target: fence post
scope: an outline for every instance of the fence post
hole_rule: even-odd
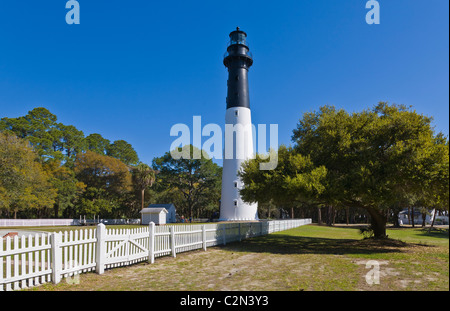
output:
[[[203,250],[205,251],[207,250],[206,235],[206,229],[205,225],[202,225],[202,234]]]
[[[106,240],[105,242],[106,234],[106,229],[105,225],[101,223],[97,225],[96,236],[97,234],[96,261],[96,271],[99,275],[104,273],[105,266],[106,252]]]
[[[154,263],[155,255],[155,224],[154,222],[150,222],[149,225],[149,249],[148,262],[152,264]]]
[[[62,250],[60,246],[61,242],[62,242],[60,233],[56,232],[52,233],[50,238],[51,240],[51,257],[52,263],[51,261],[52,269],[52,281],[54,284],[58,284],[61,280],[62,260]]]
[[[175,259],[176,256],[175,239],[175,234],[173,225],[172,227],[171,225],[169,229],[170,231],[170,240],[172,255]]]

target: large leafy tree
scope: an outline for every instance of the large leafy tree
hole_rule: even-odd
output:
[[[85,138],[86,148],[91,151],[102,155],[106,155],[110,142],[108,139],[104,138],[99,134],[98,133],[94,133],[89,135]]]
[[[27,139],[33,148],[38,153],[41,163],[49,160],[62,162],[67,166],[72,167],[78,153],[88,150],[95,152],[102,155],[108,155],[120,160],[128,165],[136,165],[139,161],[138,156],[132,145],[123,140],[117,140],[112,143],[97,133],[91,134],[85,137],[83,132],[79,130],[73,125],[67,125],[57,122],[57,116],[53,114],[47,109],[42,107],[31,109],[27,115],[15,118],[9,118],[5,117],[0,120],[0,132],[11,133],[21,138]]]
[[[72,165],[75,160],[77,154],[81,152],[86,149],[86,143],[84,133],[76,128],[75,126],[71,125],[65,125],[60,123],[56,125],[59,132],[59,141],[58,139],[60,145],[66,161]]]
[[[416,168],[419,173],[418,180],[422,183],[422,187],[418,187],[416,193],[418,199],[417,201],[423,205],[433,209],[448,212],[449,206],[449,149],[448,140],[440,133],[435,136],[434,142],[430,143],[429,149],[424,152],[423,161]],[[433,215],[437,215],[436,211]],[[434,224],[434,218],[432,224]]]
[[[50,158],[62,160],[64,156],[61,151],[62,147],[59,141],[60,131],[56,128],[57,122],[57,117],[45,108],[39,107],[32,110],[25,116],[14,118],[9,118],[5,117],[0,120],[0,131],[12,133],[21,138],[27,139],[43,161]]]
[[[62,217],[76,217],[75,206],[78,201],[79,201],[81,194],[85,191],[86,185],[76,179],[74,171],[66,166],[60,165],[60,163],[56,161],[47,161],[44,166],[44,169],[48,172],[50,177],[49,180],[52,185],[57,191],[57,195],[55,199],[54,210],[54,218]]]
[[[260,171],[258,165],[258,159],[251,160],[244,164],[242,176],[245,187],[241,192],[245,200],[272,200],[279,202],[284,199],[293,202],[298,198],[307,199],[319,204],[337,207],[352,207],[363,208],[370,216],[374,237],[386,237],[386,222],[388,210],[393,207],[408,204],[415,200],[429,207],[448,208],[448,140],[441,134],[435,134],[431,124],[432,119],[418,113],[407,107],[380,103],[373,108],[352,114],[329,106],[321,107],[318,112],[305,113],[293,133],[294,149],[279,148],[279,166],[274,171]]]
[[[57,122],[57,117],[45,108],[39,107],[30,111],[24,116],[16,118],[2,118],[0,121],[0,131],[12,133],[21,138],[27,139],[40,157],[41,163],[50,160],[63,161],[72,164],[75,158],[77,153],[81,152],[85,147],[84,134],[74,126],[70,125],[66,125]]]
[[[52,208],[55,201],[57,190],[53,188],[49,180],[49,176],[38,161],[38,157],[27,141],[19,138],[11,134],[0,133],[0,211],[4,211],[7,216],[16,218],[18,213],[25,215],[35,215],[39,217],[45,216],[50,208]]]
[[[127,142],[123,140],[116,140],[111,144],[107,147],[106,152],[107,150],[107,155],[115,158],[120,160],[124,163],[128,165],[136,165],[139,161],[138,155],[132,146],[132,145]]]
[[[220,197],[221,167],[216,164],[210,159],[204,156],[205,153],[200,151],[191,145],[184,145],[182,155],[179,159],[172,157],[172,152],[168,152],[161,157],[153,159],[152,168],[158,171],[158,187],[167,190],[175,191],[183,196],[184,200],[179,203],[178,210],[187,212],[190,218],[194,218],[194,212],[199,210],[208,206],[218,206],[217,203]],[[194,154],[202,154],[201,159],[194,159]]]
[[[245,186],[240,192],[243,199],[248,202],[256,202],[266,204],[274,203],[279,206],[289,207],[293,204],[297,204],[301,202],[307,202],[311,200],[316,199],[325,191],[323,183],[327,173],[325,166],[315,167],[309,156],[304,156],[294,152],[291,147],[280,146],[279,150],[275,152],[271,149],[271,158],[277,157],[279,163],[274,170],[260,170],[260,164],[266,161],[258,155],[252,160],[247,161],[242,165],[242,169],[239,174]]]
[[[382,237],[386,235],[385,231],[388,208],[409,195],[416,195],[436,197],[438,191],[442,197],[448,196],[448,187],[443,186],[444,180],[448,185],[448,173],[443,172],[448,160],[448,146],[445,139],[438,140],[431,125],[432,119],[403,106],[380,103],[372,109],[350,114],[343,110],[338,110],[333,107],[322,107],[319,112],[306,113],[294,131],[293,139],[297,153],[310,157],[314,165],[327,167],[327,176],[325,190],[321,196],[324,201],[346,206],[363,207],[371,217],[371,224],[375,237]],[[427,189],[426,185],[440,184],[436,189]]]
[[[45,108],[39,107],[31,110],[24,116],[13,118],[4,117],[0,121],[0,132],[9,137],[16,137],[17,142],[21,142],[21,148],[5,147],[2,161],[6,163],[12,159],[17,158],[17,150],[31,150],[38,161],[39,165],[25,157],[16,163],[20,166],[24,163],[33,163],[22,169],[14,171],[15,165],[2,168],[5,175],[4,183],[0,191],[3,209],[6,213],[12,209],[15,216],[19,210],[22,216],[26,211],[29,216],[49,216],[49,202],[54,202],[53,215],[58,216],[73,217],[82,210],[86,214],[96,214],[100,211],[114,212],[116,216],[122,216],[120,209],[134,204],[134,194],[126,193],[130,188],[130,165],[138,164],[138,157],[132,146],[123,140],[117,140],[112,143],[98,134],[92,134],[85,137],[83,132],[71,125],[66,125],[58,122],[57,117]],[[20,181],[20,175],[25,186],[21,188],[20,183],[15,187],[7,186],[7,179]],[[86,169],[89,165],[93,166],[97,165],[98,171]],[[31,182],[40,178],[41,182]],[[97,158],[92,153],[98,154]],[[13,138],[7,138],[11,142]]]
[[[127,165],[115,158],[98,154],[87,150],[85,153],[78,154],[75,163],[74,169],[77,179],[86,185],[86,190],[81,197],[79,212],[90,215],[102,213],[101,215],[115,217],[120,216],[120,209],[124,203],[123,200],[131,189],[131,174]]]

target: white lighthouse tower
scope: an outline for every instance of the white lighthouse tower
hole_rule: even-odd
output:
[[[257,207],[257,203],[252,204],[248,204],[242,201],[239,191],[243,186],[238,174],[242,163],[248,159],[254,157],[253,142],[253,131],[251,119],[251,114],[249,98],[248,75],[248,71],[253,63],[253,59],[246,41],[247,34],[238,28],[230,34],[230,41],[223,62],[228,69],[228,79],[227,83],[228,89],[226,102],[227,106],[225,119],[226,123],[225,128],[225,145],[223,161],[222,191],[221,195],[220,220],[232,221],[245,220],[258,220]]]

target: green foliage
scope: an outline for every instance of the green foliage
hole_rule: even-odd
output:
[[[240,175],[245,186],[240,192],[244,201],[251,202],[267,203],[273,201],[278,204],[287,205],[292,202],[305,201],[318,197],[324,190],[323,181],[326,176],[327,172],[324,166],[315,167],[309,157],[294,153],[292,148],[281,146],[277,152],[278,164],[274,170],[260,170],[260,163],[265,162],[258,154],[255,159],[246,161],[243,165]]]
[[[67,162],[72,163],[75,159],[76,155],[86,149],[86,143],[85,138],[83,132],[78,130],[72,125],[67,126],[60,123],[56,126],[59,131],[59,144]]]
[[[103,138],[100,134],[94,133],[89,135],[85,138],[86,144],[86,148],[91,151],[102,155],[106,155],[110,142],[108,139]]]
[[[65,166],[61,166],[59,162],[53,161],[46,162],[44,167],[49,174],[50,178],[49,180],[52,185],[57,191],[57,195],[55,199],[54,212],[54,217],[57,218],[63,216],[68,217],[71,215],[76,215],[75,207],[79,200],[80,195],[85,191],[86,185],[82,182],[78,181],[75,176],[75,172],[71,169]]]
[[[366,226],[368,227],[361,227],[359,230],[361,235],[366,239],[373,238],[374,234],[374,231],[372,227],[370,226]]]
[[[137,187],[140,190],[144,190],[148,187],[150,186],[151,187],[155,180],[155,175],[156,177],[155,171],[148,165],[144,163],[139,163],[138,165],[133,168],[132,173],[133,178],[133,182]]]
[[[48,175],[37,160],[38,156],[29,145],[29,143],[11,134],[0,133],[0,212],[4,212],[9,217],[13,216],[16,217],[17,213],[41,215],[55,203],[56,191],[51,185]]]
[[[13,133],[19,137],[27,139],[38,154],[43,162],[50,159],[61,161],[73,162],[76,154],[84,149],[84,134],[71,125],[68,126],[57,122],[57,117],[44,108],[36,108],[28,112],[26,116],[15,118],[2,118],[0,121],[0,131]]]
[[[106,152],[107,150],[107,155],[116,158],[120,160],[124,163],[128,165],[134,165],[138,163],[139,161],[138,157],[136,152],[130,144],[123,140],[116,140],[111,144],[107,147]]]
[[[431,202],[430,198],[448,197],[448,144],[441,134],[435,136],[431,123],[432,119],[419,114],[407,107],[380,103],[372,109],[350,114],[342,110],[337,110],[333,107],[322,107],[319,112],[306,114],[294,132],[293,138],[297,152],[306,156],[310,156],[314,164],[326,166],[328,172],[326,185],[323,199],[348,206],[360,206],[366,209],[371,217],[375,236],[384,235],[385,228],[386,209],[411,196]],[[428,189],[427,185],[437,186]]]
[[[0,210],[8,217],[16,217],[78,217],[81,213],[90,216],[104,212],[103,216],[120,217],[125,216],[138,217],[135,206],[140,197],[135,195],[136,190],[142,192],[142,183],[132,185],[129,165],[138,163],[138,157],[132,146],[124,140],[118,140],[111,144],[109,140],[104,138],[99,134],[91,134],[85,137],[83,132],[71,125],[66,125],[57,122],[57,117],[45,108],[39,107],[30,111],[24,116],[16,118],[1,118],[0,123],[0,132],[2,139],[0,190]]]
[[[371,217],[375,237],[385,236],[386,213],[388,208],[419,201],[425,206],[448,209],[448,161],[448,140],[441,134],[435,134],[431,124],[432,119],[417,113],[409,108],[402,106],[380,103],[372,109],[351,113],[328,106],[321,107],[318,112],[305,113],[293,133],[294,148],[279,148],[279,166],[274,171],[259,171],[258,159],[252,160],[245,164],[242,176],[245,186],[241,192],[247,201],[260,200],[267,203],[271,199],[276,202],[308,199],[327,206],[363,207]]]
[[[140,163],[132,169],[132,176],[133,184],[137,190],[141,192],[141,209],[145,208],[145,190],[151,187],[155,181],[156,175],[155,171],[148,165],[144,163]]]
[[[101,212],[105,215],[117,216],[116,209],[120,207],[122,203],[122,196],[131,190],[131,174],[127,166],[119,160],[108,156],[103,156],[94,152],[88,151],[78,155],[75,162],[74,169],[77,179],[86,185],[86,190],[82,196],[80,211],[90,215],[97,214]]]
[[[2,118],[0,121],[0,131],[14,134],[20,138],[26,138],[34,149],[43,160],[45,160],[49,158],[61,160],[63,159],[62,148],[60,138],[60,131],[57,127],[57,117],[44,108],[33,108],[26,116],[15,118]]]
[[[157,178],[158,187],[164,191],[175,191],[184,199],[179,201],[177,206],[179,214],[188,213],[189,217],[193,217],[194,210],[198,212],[207,208],[213,208],[218,206],[218,201],[220,197],[221,181],[221,177],[222,169],[210,159],[202,155],[207,153],[201,152],[190,144],[182,147],[188,156],[177,159],[173,158],[169,152],[162,156],[153,160],[153,167],[158,173]],[[193,159],[193,154],[202,154],[201,159]],[[170,204],[175,202],[166,202]]]
[[[62,161],[69,166],[73,164],[78,153],[88,150],[104,155],[106,154],[120,160],[128,165],[133,165],[138,163],[138,157],[136,152],[130,144],[123,140],[116,140],[111,144],[109,140],[104,138],[99,134],[94,133],[85,137],[83,132],[79,130],[73,125],[66,125],[57,122],[57,117],[45,108],[39,107],[28,112],[26,116],[15,118],[2,118],[0,121],[0,132],[12,133],[21,138],[27,139],[38,154],[42,163],[48,160]]]

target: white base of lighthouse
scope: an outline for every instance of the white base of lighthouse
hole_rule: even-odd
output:
[[[220,216],[219,220],[224,221],[258,220],[257,203],[249,204],[242,201],[239,190],[243,188],[243,184],[238,176],[238,172],[241,168],[241,164],[248,159],[254,157],[253,146],[253,130],[251,120],[251,109],[243,107],[233,107],[226,110],[225,143],[225,147],[223,161],[222,188],[220,212]]]

